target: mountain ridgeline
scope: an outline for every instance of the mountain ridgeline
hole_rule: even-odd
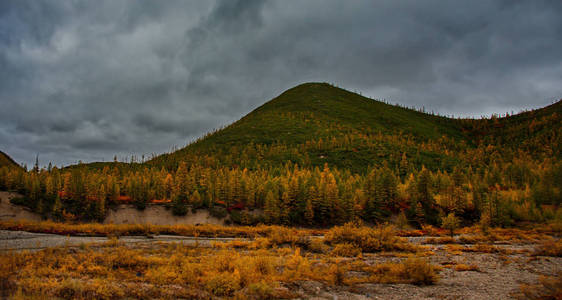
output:
[[[190,209],[209,209],[213,215],[241,224],[269,223],[299,225],[329,225],[360,219],[370,222],[384,222],[397,215],[410,224],[438,224],[443,216],[454,214],[467,224],[482,220],[493,225],[507,226],[522,221],[544,221],[561,217],[562,183],[561,143],[562,131],[562,101],[547,107],[514,115],[481,119],[455,119],[376,101],[325,83],[306,83],[288,90],[227,127],[208,134],[178,151],[161,155],[142,163],[98,163],[77,165],[68,168],[25,172],[6,168],[0,168],[0,188],[20,191],[26,198],[25,204],[51,218],[102,219],[108,207],[128,201],[142,210],[148,203],[163,203],[171,208],[175,214],[185,214]]]

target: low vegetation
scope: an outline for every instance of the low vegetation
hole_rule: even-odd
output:
[[[365,284],[394,284],[431,285],[450,272],[479,272],[484,275],[497,265],[485,263],[489,258],[505,265],[515,261],[538,262],[542,265],[560,256],[560,235],[555,224],[539,226],[531,230],[491,228],[484,235],[478,226],[456,229],[460,236],[450,237],[447,230],[425,226],[422,234],[431,235],[419,237],[420,230],[397,230],[391,225],[366,226],[360,222],[348,223],[325,230],[298,229],[280,226],[163,226],[139,225],[63,224],[50,222],[0,222],[0,228],[71,234],[93,234],[110,236],[109,242],[47,249],[34,252],[0,253],[0,288],[6,296],[25,299],[36,296],[83,299],[146,298],[197,298],[274,299],[305,298],[312,296],[300,287],[308,282],[323,290],[360,291]],[[172,242],[128,244],[118,239],[118,235],[167,233],[214,237],[239,237],[239,239],[202,244],[196,243],[189,245]],[[548,299],[557,293],[557,277],[543,277],[540,282],[521,286],[521,296],[533,299]],[[522,249],[505,247],[511,244],[523,245],[531,243],[537,244],[535,250],[529,247]],[[437,244],[415,245],[402,236],[414,236],[418,244],[425,240]],[[477,264],[469,258],[483,255],[489,256]],[[450,269],[443,274],[442,268]]]
[[[459,264],[455,266],[455,271],[480,271],[478,267],[479,266],[477,266],[473,264],[469,265],[465,264]]]
[[[555,300],[562,299],[562,272],[558,272],[557,276],[540,276],[538,284],[522,284],[520,288],[521,290],[521,299],[540,300],[552,299]]]
[[[21,230],[40,233],[51,233],[65,235],[115,236],[145,235],[165,234],[200,237],[251,237],[266,236],[271,237],[273,243],[279,243],[296,241],[301,237],[305,235],[320,234],[323,230],[298,229],[276,226],[260,225],[262,226],[225,226],[209,224],[195,225],[162,225],[140,224],[104,224],[94,223],[72,224],[49,221],[38,222],[24,221],[0,221],[0,229],[9,230]]]
[[[533,253],[533,255],[538,256],[543,256],[562,257],[562,242],[559,238],[558,240],[550,240],[542,241],[535,249]]]
[[[334,245],[340,245],[340,249],[344,245],[351,245],[363,252],[398,251],[408,251],[415,252],[416,248],[411,244],[406,242],[401,238],[397,236],[394,227],[382,225],[372,228],[352,223],[347,223],[342,226],[336,226],[327,231],[324,239],[327,244]]]
[[[102,299],[130,297],[137,298],[199,298],[232,297],[243,299],[293,298],[300,296],[284,286],[299,281],[313,281],[332,286],[352,286],[362,283],[406,283],[420,285],[434,284],[438,279],[439,268],[422,258],[409,258],[377,265],[365,264],[360,257],[370,251],[390,250],[401,251],[408,248],[406,242],[393,235],[389,227],[370,229],[349,224],[328,232],[330,239],[309,238],[292,229],[281,227],[263,227],[264,236],[244,241],[217,242],[211,248],[161,243],[146,247],[131,248],[115,239],[103,244],[88,244],[75,248],[66,247],[49,249],[34,252],[8,253],[0,254],[0,274],[3,290],[10,295],[43,295],[48,297]]]

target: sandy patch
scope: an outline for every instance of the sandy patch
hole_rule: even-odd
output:
[[[189,224],[219,224],[223,225],[224,221],[211,216],[207,210],[199,210],[195,213],[190,212],[184,216],[174,216],[170,210],[161,205],[148,205],[146,209],[142,211],[137,210],[133,205],[120,205],[114,209],[109,209],[103,224],[143,224],[166,225]],[[25,207],[11,204],[9,200],[20,195],[12,192],[0,191],[0,221],[13,220],[18,220],[41,221],[42,219],[40,215],[31,211]]]
[[[10,203],[10,199],[18,196],[18,194],[10,192],[0,191],[0,221],[13,220],[20,220],[41,221],[41,215],[37,214],[22,206],[14,205]]]
[[[173,215],[171,209],[167,209],[160,205],[148,205],[145,210],[141,211],[137,210],[133,205],[120,205],[115,209],[110,209],[103,223],[107,224],[111,223],[116,224],[143,224],[166,225],[189,224],[224,224],[223,220],[210,216],[209,212],[205,210],[199,210],[195,213],[190,212],[184,216],[177,216]]]

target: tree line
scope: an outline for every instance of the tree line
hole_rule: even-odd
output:
[[[28,206],[46,217],[69,220],[102,220],[109,208],[120,203],[133,203],[139,210],[151,203],[161,203],[169,206],[177,214],[187,214],[189,209],[209,209],[216,212],[230,212],[232,221],[243,224],[267,223],[272,224],[325,226],[360,219],[370,222],[383,222],[396,215],[402,215],[412,224],[438,224],[443,216],[453,213],[468,224],[485,217],[494,225],[507,226],[519,221],[542,221],[560,216],[561,211],[557,210],[562,200],[562,164],[548,159],[540,163],[525,158],[476,167],[454,168],[451,172],[411,166],[405,153],[396,169],[386,165],[369,167],[366,173],[359,174],[326,165],[322,167],[303,167],[290,163],[277,167],[259,168],[252,170],[246,168],[212,167],[181,162],[175,170],[153,167],[129,170],[106,166],[101,170],[93,170],[86,167],[34,169],[30,171],[5,167],[0,170],[0,189],[19,191],[24,197],[14,201]]]

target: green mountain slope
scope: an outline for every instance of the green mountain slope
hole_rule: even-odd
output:
[[[323,83],[306,83],[288,90],[261,106],[230,126],[206,136],[191,145],[172,153],[162,155],[150,161],[148,165],[161,165],[173,169],[181,161],[196,162],[203,156],[210,157],[211,164],[226,166],[240,166],[250,168],[280,165],[289,161],[304,166],[321,166],[327,164],[361,173],[371,165],[388,164],[392,167],[397,167],[404,154],[414,166],[450,170],[460,164],[458,152],[466,148],[473,148],[481,144],[500,143],[514,149],[523,145],[525,140],[530,140],[535,144],[552,136],[560,127],[560,103],[539,110],[508,117],[477,120],[467,119],[454,119],[429,114],[406,108],[387,104]],[[533,122],[542,124],[532,132],[527,130]],[[322,144],[317,147],[311,145]]]
[[[234,124],[204,140],[200,145],[212,143],[234,145],[242,145],[250,141],[267,144],[279,141],[289,144],[301,143],[314,137],[320,137],[327,138],[355,130],[371,133],[377,132],[388,133],[407,132],[417,137],[424,138],[438,138],[444,134],[459,137],[464,137],[454,120],[429,115],[412,110],[394,106],[363,97],[357,94],[323,83],[307,83],[288,90],[276,98],[258,108]]]
[[[501,118],[493,118],[476,120],[468,123],[468,128],[473,139],[483,144],[496,144],[506,148],[517,149],[521,149],[532,154],[537,155],[545,154],[553,158],[561,158],[562,120],[562,99],[557,102],[540,109],[525,112],[514,115]]]

